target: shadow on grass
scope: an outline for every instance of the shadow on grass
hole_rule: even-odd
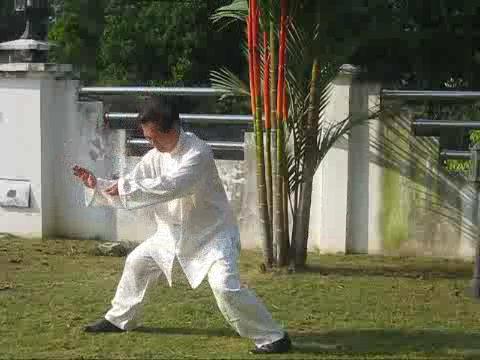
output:
[[[480,333],[457,332],[428,330],[415,331],[384,329],[371,330],[365,329],[363,330],[339,330],[321,333],[298,333],[292,332],[292,340],[294,344],[294,352],[301,353],[318,353],[338,355],[353,354],[369,354],[386,355],[418,353],[445,355],[449,353],[464,353],[478,356],[480,359]]]
[[[380,266],[368,268],[360,266],[356,268],[336,265],[331,266],[325,265],[327,266],[309,266],[304,269],[298,270],[295,272],[299,274],[317,273],[322,275],[351,276],[355,277],[362,276],[398,277],[416,279],[472,279],[472,269],[459,268],[451,269],[427,269],[429,268],[422,269],[412,266],[413,267],[406,266],[402,267],[398,266]]]
[[[337,355],[387,355],[419,353],[443,355],[455,353],[471,354],[480,357],[480,333],[428,330],[413,331],[385,329],[365,329],[361,330],[340,330],[321,332],[301,333],[293,331],[290,332],[294,348],[292,353],[305,353]],[[229,329],[206,329],[180,328],[140,327],[135,332],[163,335],[192,335],[222,337],[239,337],[236,333]]]

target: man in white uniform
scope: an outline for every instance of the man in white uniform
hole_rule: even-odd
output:
[[[104,318],[84,328],[88,332],[116,332],[134,329],[145,294],[149,286],[163,273],[171,287],[173,263],[176,257],[193,289],[198,287],[206,275],[220,310],[228,322],[241,336],[251,338],[255,343],[254,353],[278,353],[290,351],[291,343],[287,333],[273,320],[269,312],[252,291],[241,287],[237,264],[240,248],[239,231],[218,173],[211,150],[207,144],[192,134],[183,132],[179,123],[179,114],[170,105],[157,100],[150,103],[138,119],[145,137],[153,146],[130,173],[117,181],[98,179],[89,171],[78,166],[73,169],[75,175],[84,183],[87,206],[109,206],[125,209],[136,209],[152,205],[158,232],[141,244],[127,257],[123,273],[110,309]]]

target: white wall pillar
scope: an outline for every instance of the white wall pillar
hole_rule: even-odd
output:
[[[357,253],[377,253],[381,252],[380,216],[382,191],[381,192],[383,170],[378,161],[378,151],[372,143],[379,139],[380,131],[380,124],[377,118],[352,129],[349,139],[349,171],[348,192],[349,196],[348,219],[347,251]],[[380,99],[380,85],[367,82],[354,80],[351,87],[350,112],[352,116],[367,119],[371,111],[378,110]]]
[[[327,253],[344,253],[347,249],[347,216],[349,165],[348,138],[339,140],[330,150],[324,159],[314,179],[314,188],[312,196],[312,206],[311,210],[309,248],[318,250]],[[350,114],[350,91],[352,80],[357,70],[349,66],[343,66],[338,76],[334,81],[330,102],[326,110],[325,123],[335,124],[347,118]]]
[[[14,71],[19,68],[11,66],[7,69],[3,65],[0,70],[0,179],[21,180],[29,182],[31,187],[30,198],[31,208],[21,208],[0,207],[0,232],[4,232],[29,236],[42,236],[43,232],[42,215],[42,171],[41,152],[42,148],[41,137],[41,79],[28,77],[28,71]]]
[[[111,161],[103,155],[101,149],[94,148],[98,142],[102,148],[102,139],[109,139],[101,134],[103,108],[101,103],[82,104],[77,102],[78,81],[71,79],[71,65],[43,64],[0,64],[0,154],[0,179],[23,180],[31,184],[31,207],[22,209],[7,207],[0,207],[0,231],[30,237],[40,237],[57,236],[83,238],[110,238],[114,236],[114,218],[111,211],[104,209],[85,209],[82,185],[74,179],[71,168],[76,163],[86,166],[100,169],[99,175],[104,175],[111,167]]]
[[[0,154],[0,179],[23,180],[31,185],[30,197],[31,201],[30,207],[24,208],[0,207],[0,231],[26,236],[43,237],[55,233],[57,208],[56,203],[56,180],[60,174],[55,170],[60,141],[65,118],[65,99],[74,98],[74,88],[72,80],[66,80],[70,77],[71,66],[67,65],[45,64],[12,63],[0,65]]]

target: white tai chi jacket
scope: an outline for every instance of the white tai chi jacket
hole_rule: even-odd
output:
[[[181,130],[178,142],[174,150],[169,153],[162,153],[155,149],[149,151],[129,174],[120,178],[118,182],[119,196],[111,196],[105,193],[106,189],[117,181],[98,179],[96,189],[85,188],[86,206],[107,206],[132,210],[152,205],[158,231],[147,241],[157,248],[155,260],[164,273],[171,287],[172,282],[171,277],[174,259],[177,258],[192,288],[196,288],[202,281],[215,261],[223,257],[235,256],[240,247],[239,230],[216,167],[211,149],[207,144],[194,135]]]

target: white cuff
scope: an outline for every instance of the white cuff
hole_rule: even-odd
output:
[[[94,201],[97,190],[96,188],[92,189],[86,186],[84,186],[85,199],[85,203],[86,207],[90,207]]]
[[[127,194],[129,190],[129,185],[126,181],[124,177],[122,177],[118,179],[118,191],[120,200],[122,204],[125,209],[128,209],[127,202]]]

